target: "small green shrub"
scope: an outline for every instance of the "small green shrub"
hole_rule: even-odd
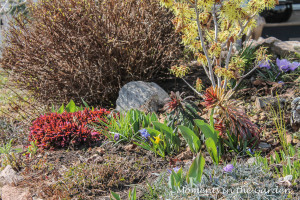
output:
[[[16,17],[8,32],[2,52],[1,65],[5,70],[10,70],[13,78],[20,88],[32,91],[36,99],[49,102],[66,102],[71,98],[78,104],[82,96],[90,105],[103,104],[109,105],[116,99],[118,90],[126,83],[133,80],[148,80],[166,73],[172,62],[182,55],[182,47],[179,43],[179,38],[173,31],[170,13],[160,7],[158,2],[150,0],[139,1],[131,0],[122,1],[116,0],[55,0],[51,1],[43,0],[27,5],[28,16]]]

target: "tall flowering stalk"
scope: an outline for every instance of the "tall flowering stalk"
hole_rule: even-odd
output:
[[[232,55],[234,43],[250,30],[256,26],[256,22],[255,18],[260,12],[266,8],[271,8],[275,6],[277,0],[159,0],[163,6],[172,10],[175,15],[173,22],[177,32],[182,33],[182,41],[189,49],[193,51],[198,63],[202,65],[206,74],[209,78],[213,87],[228,89],[227,84],[230,79],[235,79],[237,83],[233,89],[234,91],[243,78],[244,78],[257,68],[261,62],[265,62],[267,58],[265,55],[265,49],[260,49],[257,53],[254,69],[245,74],[245,60],[241,57],[237,55]],[[174,65],[171,70],[176,76],[182,78],[187,83],[184,79],[185,74],[189,71],[188,67],[182,65],[178,67]],[[196,86],[193,90],[201,88],[198,84],[202,82],[197,81]],[[199,90],[198,95],[202,96]]]

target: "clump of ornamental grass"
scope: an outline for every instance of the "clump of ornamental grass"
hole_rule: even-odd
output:
[[[175,26],[175,31],[182,34],[182,43],[193,52],[198,63],[204,70],[211,83],[211,87],[207,89],[204,96],[202,92],[204,88],[200,79],[197,80],[194,87],[184,79],[185,75],[190,71],[189,67],[183,65],[171,67],[171,72],[177,77],[181,78],[201,97],[205,100],[205,104],[215,116],[216,121],[221,129],[230,130],[239,138],[250,141],[254,138],[258,139],[259,130],[248,118],[245,113],[238,111],[234,104],[229,101],[243,79],[259,67],[261,63],[269,60],[269,56],[266,54],[267,50],[262,47],[255,52],[256,58],[253,63],[252,69],[246,69],[247,60],[241,55],[233,53],[233,47],[242,36],[250,30],[254,28],[256,24],[255,18],[263,9],[275,7],[276,0],[251,0],[246,2],[241,0],[208,1],[192,0],[185,0],[181,1],[173,0],[160,0],[161,4],[172,11],[176,17],[172,20]]]

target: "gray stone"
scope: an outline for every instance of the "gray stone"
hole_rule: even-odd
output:
[[[116,102],[117,107],[116,108],[117,111],[127,111],[131,109],[138,109],[142,111],[149,112],[155,112],[162,108],[165,102],[165,99],[169,97],[167,93],[159,86],[155,83],[151,82],[135,81],[131,82],[130,82],[123,86],[119,92],[119,96]]]
[[[29,190],[29,188],[20,188],[9,185],[6,185],[2,187],[2,196],[1,194],[2,200],[32,200],[32,198],[31,194]]]
[[[259,143],[258,147],[262,149],[267,149],[271,148],[271,145],[267,143],[263,142],[262,142],[260,143]]]
[[[256,163],[256,159],[257,161],[256,157],[252,157],[248,159],[246,163],[246,164],[250,165],[254,165],[252,164]]]
[[[20,176],[18,174],[10,165],[7,165],[5,169],[2,172],[1,170],[0,177],[0,185],[2,186],[6,184],[16,183],[22,180],[23,178]]]
[[[294,56],[296,52],[298,55],[300,52],[300,42],[298,41],[282,41],[274,37],[270,37],[265,39],[264,38],[260,38],[257,40],[250,40],[249,43],[253,47],[257,48],[261,46],[263,46],[268,47],[271,52],[281,57],[289,56],[290,55]]]
[[[264,109],[268,107],[268,106],[272,106],[273,108],[277,108],[278,106],[278,98],[276,97],[267,96],[263,97],[256,97],[255,104],[256,108],[259,109]],[[287,101],[287,99],[283,98],[279,98],[280,105],[283,106]]]
[[[290,119],[291,125],[294,131],[298,131],[300,128],[300,97],[298,97],[294,99],[291,104],[291,117]]]

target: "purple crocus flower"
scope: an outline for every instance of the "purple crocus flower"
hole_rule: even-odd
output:
[[[259,62],[259,66],[260,68],[264,68],[271,69],[270,62],[269,60],[264,60],[266,61],[261,61]]]
[[[284,84],[284,82],[283,81],[279,81],[278,84]]]
[[[142,137],[147,141],[149,139],[150,135],[146,129],[142,129],[138,131],[140,132]]]
[[[300,65],[300,63],[298,62],[294,62],[292,63],[285,59],[280,60],[280,59],[277,58],[276,61],[276,63],[280,70],[286,72],[291,71],[295,71]]]
[[[281,60],[277,58],[276,61],[276,63],[280,70],[285,72],[289,71],[290,67],[290,63],[291,64],[288,60],[284,59]]]
[[[182,167],[176,167],[171,170],[169,169],[167,170],[171,175],[172,171],[173,170],[176,174],[181,168]]]
[[[291,63],[289,68],[291,71],[295,71],[300,65],[300,63],[298,62],[295,62]]]
[[[114,140],[117,141],[119,140],[120,136],[119,132],[118,134],[117,132],[114,136]]]
[[[232,171],[234,168],[235,167],[231,164],[226,165],[223,169],[224,171],[228,173],[232,172]]]
[[[249,150],[248,148],[249,153],[253,155],[255,150],[252,151],[250,147]]]

